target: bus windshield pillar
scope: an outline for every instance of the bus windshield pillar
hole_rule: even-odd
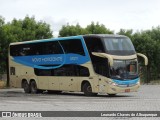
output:
[[[109,62],[110,66],[113,66],[113,59],[111,55],[104,53],[92,52],[93,55],[100,57],[107,58]]]

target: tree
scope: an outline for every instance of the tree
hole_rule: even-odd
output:
[[[110,30],[105,27],[105,25],[101,24],[100,25],[97,21],[96,25],[94,22],[90,22],[92,23],[85,28],[88,32],[90,34],[113,34],[113,31]]]
[[[78,24],[74,26],[75,25],[71,25],[67,24],[68,25],[63,25],[60,31],[59,30],[59,35],[60,37],[71,36],[79,35],[92,34],[113,34],[113,31],[112,31],[108,29],[102,24],[101,25],[97,22],[95,25],[93,21],[92,23],[85,28],[83,28]]]
[[[37,22],[34,17],[29,18],[31,17],[26,16],[24,19],[25,20],[18,20],[14,19],[11,23],[8,24],[11,26],[11,31],[9,32],[12,32],[14,36],[15,38],[16,36],[16,40],[21,41],[26,41],[38,39],[44,39],[53,37],[52,34],[52,32],[50,28],[50,27],[51,26],[46,23],[42,21],[39,21]]]
[[[144,54],[148,57],[149,61],[149,63],[147,67],[147,73],[146,75],[148,76],[148,80],[158,79],[160,71],[160,46],[159,48],[160,44],[160,28],[159,26],[155,28],[152,28],[152,30],[148,30],[139,32],[137,32],[133,34],[133,30],[131,28],[130,30],[120,29],[120,30],[117,34],[128,36],[132,41],[135,47],[136,51]],[[139,60],[141,61],[140,57]]]
[[[150,35],[147,31],[143,31],[140,33],[135,33],[133,36],[133,43],[137,52],[140,52],[144,54],[148,57],[149,61],[147,68],[147,70],[148,80],[155,79],[158,77],[158,72],[157,74],[158,70],[157,72],[158,69],[157,69],[160,64],[157,60],[159,60],[160,59],[159,56],[160,55],[159,48],[157,43]]]
[[[4,52],[3,48],[4,50],[3,45],[3,43],[4,39],[3,41],[4,36],[4,32],[3,27],[5,23],[5,19],[1,16],[0,17],[0,74],[3,70],[5,62],[4,64],[3,60],[4,62]]]
[[[131,29],[126,30],[124,29],[120,29],[120,31],[116,34],[128,36],[131,40],[133,35],[133,30]]]
[[[59,30],[59,35],[60,37],[71,36],[82,35],[87,33],[87,31],[78,24],[74,26],[75,25],[69,25],[69,22],[67,25],[63,25],[60,31]]]
[[[0,60],[3,62],[0,62],[0,67],[1,72],[5,72],[6,70],[6,66],[5,61],[7,57],[8,49],[8,47],[11,42],[15,42],[26,41],[38,39],[45,39],[53,37],[52,34],[52,32],[49,25],[46,23],[42,21],[39,21],[37,22],[34,17],[32,17],[26,16],[23,20],[19,19],[21,20],[14,19],[6,24],[5,23],[3,18],[1,16],[0,19],[0,54]],[[1,60],[2,59],[4,60]]]

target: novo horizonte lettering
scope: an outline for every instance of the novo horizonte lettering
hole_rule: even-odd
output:
[[[62,57],[48,57],[44,58],[32,58],[32,62],[55,62],[58,61],[56,62],[62,61]]]

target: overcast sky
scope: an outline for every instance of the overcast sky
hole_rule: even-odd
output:
[[[133,29],[134,31],[141,30],[151,29],[153,27],[160,25],[160,0],[0,0],[0,16],[4,17],[6,21],[10,21],[14,18],[18,19],[22,19],[27,15],[31,16],[35,16],[36,20],[43,20],[50,24],[54,35],[57,35],[59,30],[61,26],[67,23],[74,24],[79,23],[82,27],[86,27],[87,25],[91,23],[91,21],[98,22],[105,25],[105,26],[111,30],[118,32],[120,28],[129,29]]]

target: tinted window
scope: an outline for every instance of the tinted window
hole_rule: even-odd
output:
[[[63,53],[59,43],[57,42],[59,41],[53,41],[49,42],[45,42],[25,44],[14,45],[10,46],[10,52],[11,56],[25,56],[34,55],[38,55],[53,54],[61,54]]]
[[[106,48],[106,52],[110,54],[117,55],[130,55],[135,54],[135,50],[133,45],[130,39],[125,37],[110,37],[112,38],[105,37],[107,38],[102,38],[104,39],[104,43]]]
[[[89,36],[85,37],[84,36],[85,42],[86,43],[90,56],[94,69],[94,71],[98,74],[108,77],[109,76],[109,72],[108,59],[100,57],[95,56],[91,53],[94,52],[100,52],[104,53],[105,51],[101,38],[97,37],[89,37],[91,36],[87,37]]]
[[[82,44],[80,39],[73,39],[69,40],[61,40],[60,42],[63,47],[63,48],[65,52],[66,53],[73,53],[83,55],[85,55]]]
[[[45,42],[43,46],[44,46],[43,50],[44,50],[43,54],[62,54],[63,52],[59,42],[57,41],[53,41],[55,42]]]
[[[15,67],[10,67],[10,75],[15,75]]]
[[[98,74],[108,77],[109,77],[109,70],[108,59],[96,56],[91,56],[92,64],[93,62],[94,71]]]
[[[105,52],[104,47],[100,38],[96,37],[84,37],[86,45],[88,49],[89,53],[94,52]]]
[[[35,74],[38,76],[89,76],[89,72],[88,68],[84,67],[85,66],[73,65],[65,65],[61,67],[56,69],[51,69],[47,70],[41,69],[36,69],[35,67],[34,71],[35,69]]]
[[[59,42],[57,41],[44,42],[34,43],[23,44],[15,45],[11,45],[10,48],[10,55],[13,56],[21,56],[38,55],[55,54],[63,54],[63,50],[64,48],[64,50],[66,54],[69,53],[73,53],[83,55],[85,55],[84,52],[82,44],[80,39],[72,39],[70,40],[60,40]],[[62,48],[63,46],[63,49]]]

